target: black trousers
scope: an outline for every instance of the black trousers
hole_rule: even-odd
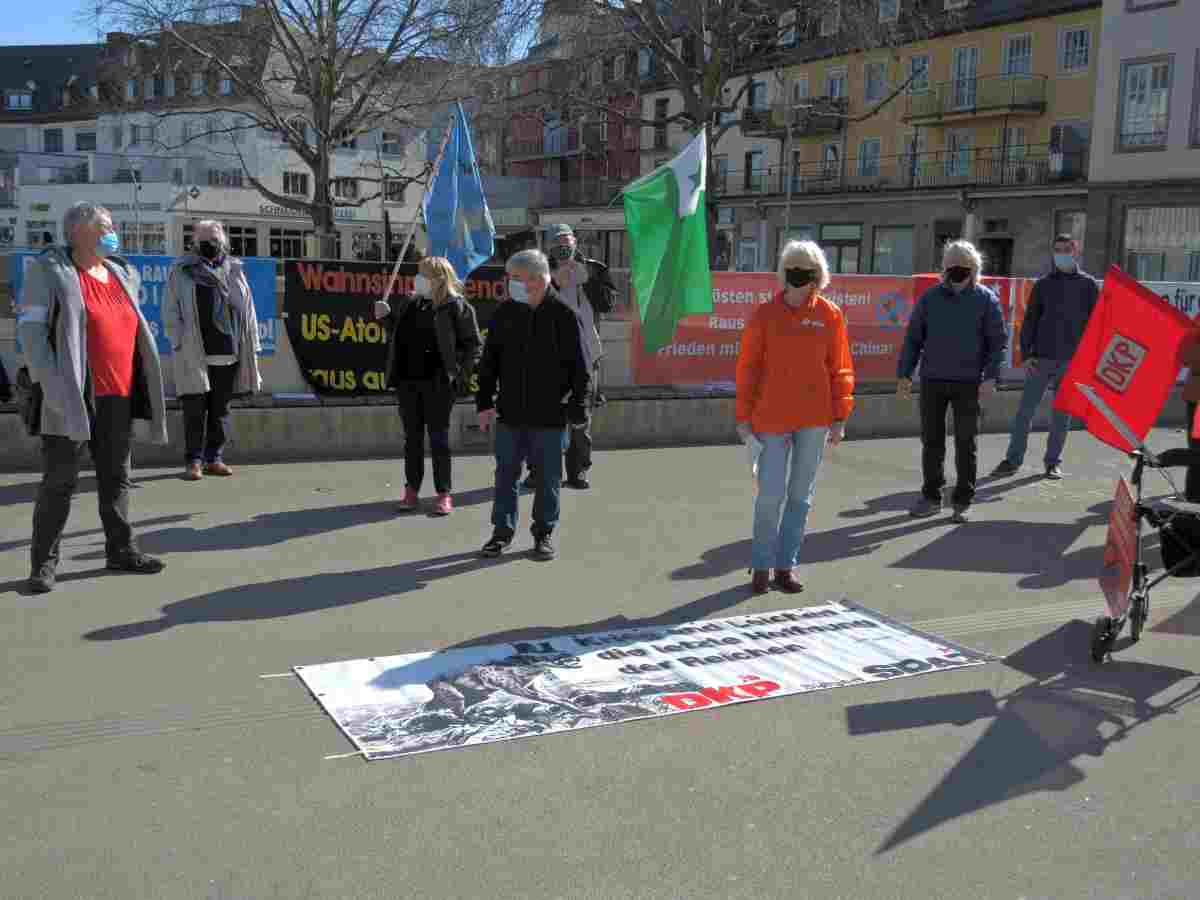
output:
[[[975,496],[977,479],[977,443],[981,413],[978,384],[965,382],[922,381],[920,387],[920,408],[923,450],[922,457],[923,483],[922,493],[928,500],[940,502],[945,481],[944,466],[946,450],[946,429],[945,424],[947,407],[952,408],[954,420],[956,483],[951,502],[957,506],[969,506]]]
[[[224,449],[231,434],[229,406],[233,393],[238,364],[208,367],[210,390],[205,393],[180,396],[184,419],[185,443],[185,461],[189,464],[200,462],[211,463],[221,461]]]
[[[405,433],[405,469],[406,485],[414,490],[420,490],[424,476],[425,433],[428,433],[435,489],[439,493],[450,493],[452,489],[451,462],[449,427],[455,396],[453,386],[440,374],[431,379],[409,379],[398,381],[396,390],[399,409]]]
[[[131,405],[128,397],[97,397],[92,418],[92,435],[89,444],[98,483],[98,506],[105,534],[106,556],[110,559],[135,549],[129,517],[129,496],[131,485]],[[85,444],[63,437],[45,435],[42,440],[43,478],[35,501],[31,554],[32,570],[35,574],[44,565],[58,566],[60,539],[68,519],[80,467],[80,451]]]
[[[597,364],[593,371],[584,403],[587,413],[586,424],[581,428],[568,427],[569,441],[564,460],[566,480],[572,480],[588,472],[592,466],[592,454],[593,444],[591,428],[596,395],[598,391],[598,383],[599,365]],[[530,478],[536,481],[536,466],[529,464]]]
[[[1185,499],[1190,502],[1200,502],[1200,466],[1188,466],[1186,470],[1185,491]],[[1198,404],[1190,402],[1186,404],[1187,418],[1186,428],[1188,437],[1187,442],[1189,449],[1200,447],[1200,439],[1192,437],[1192,425]]]

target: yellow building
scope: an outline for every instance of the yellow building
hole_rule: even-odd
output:
[[[940,36],[891,50],[815,58],[753,75],[752,103],[742,113],[741,135],[718,146],[718,165],[726,174],[709,192],[721,196],[723,231],[731,267],[768,266],[786,237],[807,236],[822,242],[838,271],[904,274],[936,268],[943,241],[964,234],[981,243],[993,274],[1035,275],[1046,269],[1051,239],[1058,230],[1084,237],[1088,160],[1102,4],[1060,0],[975,0],[962,14],[960,25]]]

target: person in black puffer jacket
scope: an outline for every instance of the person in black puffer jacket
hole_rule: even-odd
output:
[[[492,317],[480,367],[476,400],[480,429],[486,433],[496,424],[495,451],[497,462],[492,520],[494,532],[481,551],[486,556],[497,556],[509,546],[515,533],[518,513],[518,484],[522,463],[527,459],[537,478],[532,527],[535,557],[546,560],[556,556],[551,536],[558,520],[564,449],[568,446],[567,427],[585,427],[590,374],[582,342],[582,328],[578,315],[561,302],[551,285],[548,259],[538,250],[527,250],[514,255],[507,263],[511,301],[501,305]]]
[[[478,361],[482,342],[474,309],[463,297],[464,288],[451,263],[445,257],[431,257],[420,260],[413,295],[399,299],[394,308],[382,300],[375,303],[375,317],[385,319],[389,332],[389,348],[386,368],[389,386],[395,389],[405,434],[405,491],[399,507],[403,512],[417,511],[424,474],[425,433],[429,435],[436,497],[430,513],[444,517],[452,512],[452,473],[449,431],[451,416],[459,386],[466,382]]]

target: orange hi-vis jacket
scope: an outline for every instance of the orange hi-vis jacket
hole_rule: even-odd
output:
[[[788,306],[779,291],[771,302],[756,308],[744,330],[737,362],[736,383],[736,421],[749,423],[754,433],[779,434],[812,427],[828,427],[832,422],[845,420],[852,410],[855,379],[844,316],[840,308],[819,294],[799,309]]]

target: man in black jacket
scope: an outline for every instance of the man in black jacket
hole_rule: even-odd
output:
[[[603,350],[596,323],[601,315],[613,311],[616,288],[607,266],[597,260],[585,258],[578,248],[576,236],[568,224],[553,226],[552,243],[548,250],[548,255],[553,287],[560,300],[579,316],[582,332],[582,344],[591,379],[591,390],[585,404],[590,419],[584,427],[572,429],[565,457],[566,477],[565,485],[578,490],[586,490],[591,486],[588,477],[592,464],[591,410],[604,401],[599,394],[599,368]],[[537,474],[532,468],[524,486],[531,488],[536,484]]]
[[[482,549],[483,556],[497,557],[512,543],[518,516],[518,481],[524,460],[536,474],[532,529],[535,557],[546,561],[555,557],[551,535],[558,521],[563,453],[568,444],[567,425],[577,429],[586,425],[589,372],[584,353],[578,316],[561,302],[551,285],[547,256],[535,249],[516,253],[506,264],[511,301],[500,305],[491,319],[479,371],[476,401],[481,431],[487,432],[496,426],[495,449],[497,463],[492,521],[494,533]]]
[[[1055,394],[1086,328],[1099,296],[1099,285],[1096,279],[1081,270],[1078,264],[1078,246],[1068,234],[1056,236],[1053,246],[1053,270],[1035,283],[1020,333],[1020,348],[1027,369],[1020,407],[1013,421],[1006,457],[991,474],[997,477],[1011,476],[1019,471],[1023,463],[1033,418],[1047,388]],[[1052,410],[1044,461],[1046,479],[1062,479],[1061,459],[1071,424],[1071,416],[1057,410]]]

